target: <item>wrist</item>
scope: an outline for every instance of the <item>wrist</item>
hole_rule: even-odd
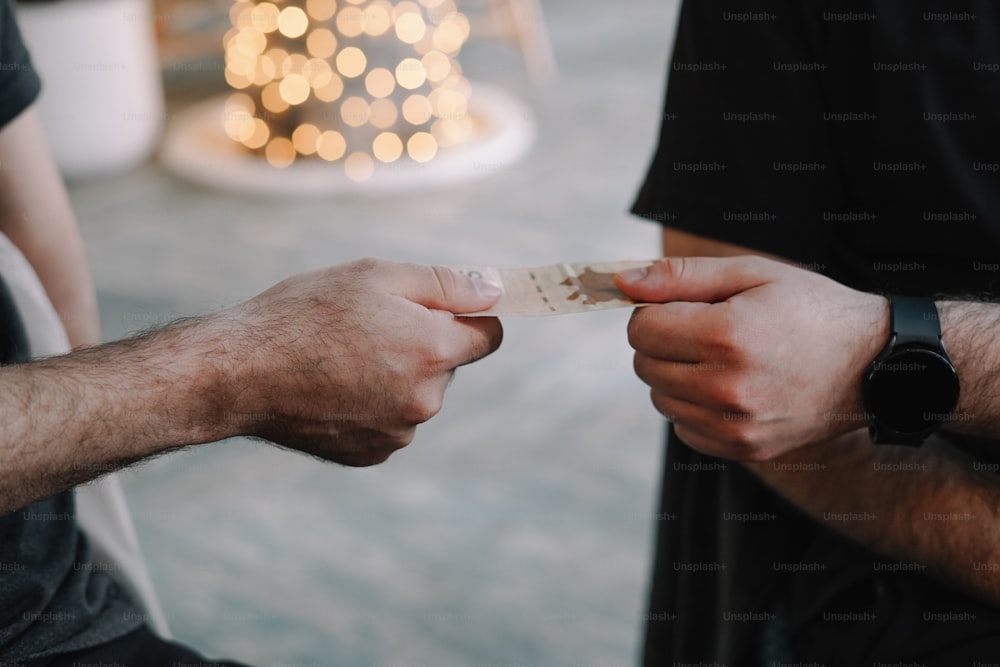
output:
[[[865,332],[859,347],[859,352],[866,370],[887,344],[891,335],[891,312],[890,301],[888,297],[876,294],[865,294],[866,304],[864,310],[863,328]]]
[[[818,481],[844,471],[863,472],[875,453],[866,428],[860,428],[839,435],[830,439],[792,450],[768,461],[752,462],[741,462],[749,472],[779,491],[801,487],[802,494],[809,495],[815,491]]]
[[[872,416],[867,411],[863,394],[863,384],[872,364],[886,346],[891,336],[891,319],[890,302],[887,297],[863,292],[857,312],[856,337],[852,366],[852,377],[846,385],[849,389],[845,409],[846,418],[842,418],[844,427],[839,430],[838,435],[858,429],[866,428],[870,425]]]
[[[233,417],[238,413],[247,383],[235,371],[243,369],[245,365],[234,360],[237,337],[233,335],[232,324],[223,313],[181,322],[177,326],[177,340],[173,343],[180,350],[176,370],[186,391],[177,398],[182,404],[179,408],[184,415],[191,444],[218,441],[246,433],[240,429],[240,420]]]
[[[203,442],[222,440],[231,437],[256,435],[262,426],[276,419],[271,407],[276,400],[280,399],[284,390],[278,387],[280,373],[286,369],[267,367],[269,356],[260,354],[260,349],[267,344],[266,335],[261,333],[266,327],[255,326],[240,314],[230,309],[196,320],[181,333],[191,354],[185,377],[191,384],[191,396],[201,408],[193,413],[196,426],[195,431],[202,434]]]
[[[178,447],[217,441],[236,434],[227,422],[226,413],[230,398],[227,394],[220,363],[225,355],[212,316],[180,321],[138,339],[122,342],[137,352],[132,372],[142,378],[143,390],[134,392],[132,402],[137,409],[150,412],[150,451],[146,454]]]

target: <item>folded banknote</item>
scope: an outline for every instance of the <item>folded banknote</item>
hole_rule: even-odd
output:
[[[462,273],[494,282],[503,288],[503,294],[495,305],[488,310],[470,314],[466,316],[529,316],[569,314],[643,305],[630,299],[615,286],[613,278],[615,273],[649,266],[658,260],[634,260],[613,262],[579,262],[527,268],[506,268],[463,266],[451,267]]]

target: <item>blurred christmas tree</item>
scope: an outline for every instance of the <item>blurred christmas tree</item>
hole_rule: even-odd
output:
[[[389,1],[385,0],[281,0],[261,2],[238,0],[229,11],[233,28],[225,34],[226,80],[238,91],[227,100],[224,121],[226,133],[248,149],[264,156],[274,167],[287,167],[298,159],[342,161],[348,178],[360,182],[372,177],[378,163],[386,165],[409,160],[422,164],[434,158],[439,149],[458,144],[473,133],[473,121],[467,113],[470,87],[456,59],[469,34],[469,22],[452,0]]]

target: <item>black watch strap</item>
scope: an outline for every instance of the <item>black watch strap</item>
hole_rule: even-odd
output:
[[[903,433],[890,428],[872,423],[869,427],[870,440],[875,444],[908,446],[913,447],[919,447],[934,430],[918,433]]]
[[[937,307],[933,299],[928,297],[914,297],[890,296],[891,312],[891,332],[890,345],[897,346],[912,344],[923,345],[932,349],[942,350],[941,331]]]

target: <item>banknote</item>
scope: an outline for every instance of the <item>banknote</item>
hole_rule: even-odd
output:
[[[631,300],[615,286],[613,279],[615,273],[634,268],[642,268],[652,264],[657,260],[634,260],[610,262],[578,262],[526,268],[508,268],[465,266],[451,267],[465,275],[484,278],[503,287],[503,294],[497,303],[488,310],[470,314],[467,316],[529,316],[571,314],[642,305]]]

